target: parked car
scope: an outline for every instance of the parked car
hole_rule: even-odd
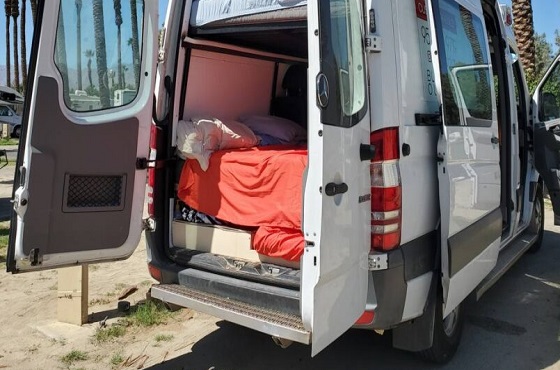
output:
[[[21,134],[21,116],[16,113],[10,106],[4,105],[0,105],[0,124],[9,124],[9,133],[10,137],[14,137],[19,138]]]

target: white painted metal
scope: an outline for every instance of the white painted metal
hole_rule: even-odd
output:
[[[405,304],[403,311],[402,322],[407,321],[420,316],[424,313],[424,310],[430,289],[433,273],[429,272],[419,276],[407,282],[407,288]]]
[[[274,72],[274,62],[270,61],[195,49],[191,53],[189,67],[189,72],[185,104],[185,120],[197,117],[207,116],[235,120],[244,115],[250,114],[265,115],[270,111],[270,94]]]
[[[444,291],[444,317],[448,315],[482,280],[487,273],[496,265],[500,243],[499,237],[478,256],[452,277],[450,275],[448,238],[470,226],[500,206],[500,181],[499,146],[491,142],[492,137],[498,137],[496,104],[492,104],[492,122],[490,127],[455,126],[443,125],[443,132],[438,143],[438,154],[444,160],[438,164],[442,246],[441,251],[442,283]],[[480,2],[468,0],[455,1],[470,11],[483,22],[484,19]],[[489,56],[488,41],[483,31],[482,52]],[[440,98],[442,89],[440,73],[436,73],[436,83]],[[467,109],[461,109],[461,118],[466,121],[470,115]],[[440,71],[440,58],[433,58],[435,70]],[[438,55],[435,41],[432,45],[432,55]],[[491,100],[495,102],[495,92],[491,83]],[[429,11],[433,21],[433,4],[430,0]],[[434,28],[432,28],[432,39],[436,40],[437,36]],[[453,73],[449,73],[451,84],[453,83]],[[461,103],[462,96],[457,93],[456,97]],[[487,66],[492,77],[491,66]]]
[[[140,86],[138,94],[133,102],[128,105],[97,112],[79,113],[69,110],[63,103],[62,89],[59,89],[59,100],[63,106],[59,107],[67,118],[76,124],[85,125],[93,125],[105,123],[130,117],[137,117],[140,123],[138,142],[136,153],[136,157],[147,157],[150,128],[156,64],[157,30],[158,15],[157,2],[145,1],[144,8],[143,39],[141,64],[141,71],[149,71],[148,78],[140,78]],[[126,258],[132,254],[140,239],[142,223],[142,211],[144,202],[146,171],[140,170],[135,173],[135,185],[131,215],[129,235],[121,247],[107,250],[78,251],[80,247],[79,243],[75,245],[77,251],[57,254],[44,254],[41,266],[33,267],[26,263],[20,263],[26,261],[27,257],[23,251],[23,231],[25,227],[25,207],[17,209],[17,230],[15,246],[15,257],[20,271],[30,271],[38,268],[43,269],[66,265],[79,261],[86,263]],[[54,56],[57,26],[57,22],[45,21],[42,24],[34,88],[30,95],[31,103],[30,115],[23,161],[23,166],[27,171],[26,182],[16,190],[15,199],[20,199],[24,195],[32,198],[32,194],[28,194],[29,174],[32,170],[31,153],[37,150],[30,145],[33,129],[38,80],[42,76],[47,76],[56,80],[62,87],[62,79],[54,61]],[[59,14],[60,0],[50,2],[44,9],[43,20],[57,20]]]
[[[316,77],[320,72],[319,38],[315,33],[319,28],[318,1],[308,1],[308,40],[309,44],[308,97],[309,114],[308,125],[308,138],[309,160],[307,179],[304,191],[304,235],[307,243],[302,260],[301,306],[303,323],[306,329],[312,332],[312,355],[316,355],[354,324],[365,309],[368,277],[368,254],[370,247],[370,202],[358,203],[359,196],[370,193],[369,162],[359,160],[359,144],[369,144],[369,114],[353,128],[345,128],[323,125],[320,119],[320,110],[316,104]],[[348,192],[331,197],[321,190],[330,182],[348,184]]]

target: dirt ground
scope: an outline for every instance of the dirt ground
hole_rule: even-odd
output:
[[[81,327],[57,322],[57,271],[48,271],[16,275],[0,274],[0,324],[1,331],[0,344],[0,368],[27,369],[82,369],[138,368],[141,364],[146,368],[182,354],[189,350],[190,346],[215,328],[216,319],[187,310],[183,310],[174,314],[165,324],[147,328],[129,327],[125,335],[112,341],[98,343],[94,338],[96,330],[104,319],[109,326],[118,320],[120,315],[117,309],[117,295],[125,286],[132,285],[138,286],[139,290],[125,299],[133,306],[145,299],[145,294],[153,281],[147,271],[145,245],[143,241],[132,257],[125,261],[89,266],[90,289],[89,294],[89,313],[91,322]],[[68,364],[61,359],[73,351],[79,351],[86,354],[87,359]],[[113,365],[112,361],[119,357],[123,360],[129,359],[131,366]]]

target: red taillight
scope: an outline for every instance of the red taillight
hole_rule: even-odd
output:
[[[147,210],[150,217],[155,217],[155,209],[153,195],[154,188],[155,182],[155,167],[149,167],[147,171],[147,185],[148,185],[146,193],[147,193]],[[158,131],[156,126],[152,123],[150,131],[150,160],[155,160],[157,155],[157,137]]]
[[[401,229],[401,211],[402,207],[401,186],[399,163],[399,141],[398,128],[388,128],[373,132],[370,137],[371,144],[375,146],[375,155],[370,168],[372,201],[371,206],[371,217],[372,249],[383,251],[394,249],[400,245]]]
[[[356,322],[355,325],[369,325],[373,323],[374,317],[374,312],[372,311],[364,311],[364,312],[361,316]]]

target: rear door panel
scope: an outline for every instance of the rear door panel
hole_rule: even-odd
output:
[[[370,212],[370,162],[360,160],[360,144],[369,144],[370,125],[367,102],[366,73],[363,46],[363,30],[361,0],[338,0],[327,2],[312,1],[308,3],[308,17],[309,63],[308,78],[309,94],[308,98],[309,112],[308,134],[309,164],[304,193],[304,232],[306,243],[302,264],[302,289],[301,308],[305,328],[312,332],[312,355],[316,355],[353,325],[364,311],[366,302],[368,277],[367,258],[371,243]],[[335,185],[341,187],[332,192]]]
[[[120,75],[108,68],[116,65],[116,53],[108,52],[117,40],[112,30],[106,29],[103,38],[87,36],[83,34],[81,47],[97,47],[82,58],[82,82],[71,70],[78,67],[77,44],[73,23],[69,22],[76,7],[74,0],[49,1],[49,7],[40,7],[38,14],[42,19],[38,43],[34,49],[35,67],[31,74],[34,78],[28,89],[31,93],[26,102],[24,150],[18,162],[21,166],[14,187],[14,208],[17,216],[12,225],[8,268],[12,273],[67,265],[125,258],[134,251],[140,236],[146,174],[145,169],[136,169],[137,158],[147,158],[152,106],[157,34],[157,2],[146,2],[143,8],[139,2],[136,10],[139,33],[138,59],[131,58],[132,65],[124,68],[136,71],[132,76],[125,71]],[[108,0],[90,0],[82,4],[82,32],[87,33],[89,27],[99,32],[99,24],[92,23],[100,8],[104,8],[104,18],[114,18],[113,2]],[[138,90],[136,98],[128,104],[116,107],[112,92],[125,85]],[[130,9],[122,7],[123,19],[128,18],[128,28],[132,28]],[[89,84],[87,95],[73,89]],[[105,43],[105,57],[99,44],[101,38]],[[127,22],[120,25],[126,33]],[[123,75],[124,83],[117,82]]]

